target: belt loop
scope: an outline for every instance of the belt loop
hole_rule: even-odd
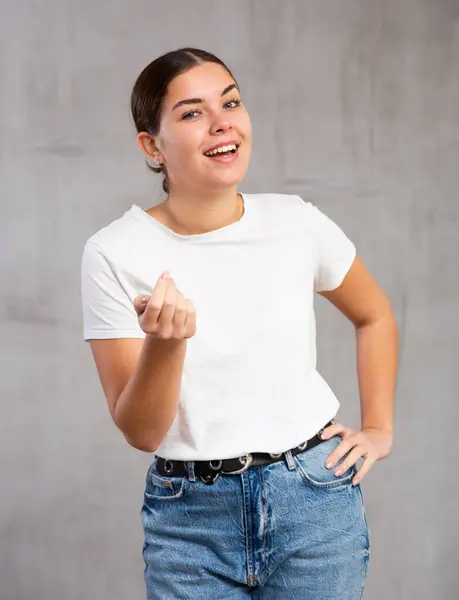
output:
[[[194,467],[194,461],[187,461],[186,460],[185,465],[187,472],[187,474],[189,481],[195,482],[196,480],[195,472]]]
[[[284,454],[288,469],[290,470],[294,470],[296,468],[296,464],[295,463],[290,449],[284,453]]]

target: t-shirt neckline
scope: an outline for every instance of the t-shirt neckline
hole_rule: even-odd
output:
[[[240,219],[223,227],[211,231],[198,234],[194,234],[186,235],[177,233],[147,213],[145,209],[136,204],[132,205],[131,210],[132,214],[148,223],[152,226],[171,237],[177,240],[188,241],[195,241],[215,239],[216,238],[220,239],[222,238],[243,226],[247,220],[248,216],[248,209],[247,194],[237,191],[243,200],[244,211]]]

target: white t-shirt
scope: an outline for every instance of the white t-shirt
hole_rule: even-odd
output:
[[[169,271],[179,290],[196,306],[197,332],[187,343],[179,407],[175,420],[156,453],[160,457],[179,460],[204,460],[232,458],[252,452],[282,452],[311,437],[337,413],[339,403],[331,389],[316,369],[316,334],[314,308],[314,291],[333,290],[341,283],[355,258],[355,246],[337,225],[310,203],[306,203],[297,195],[274,194],[243,194],[244,214],[240,220],[217,230],[195,235],[178,235],[135,204],[121,217],[91,236],[84,247],[82,262],[82,293],[85,339],[144,338],[132,303],[136,295],[149,295],[162,271]]]

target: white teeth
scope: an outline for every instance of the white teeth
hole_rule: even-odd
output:
[[[222,146],[212,151],[205,153],[206,156],[213,156],[219,154],[225,153],[233,150],[236,151],[237,147],[236,145],[229,145],[225,146]]]

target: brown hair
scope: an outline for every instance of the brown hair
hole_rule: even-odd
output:
[[[163,103],[170,82],[176,77],[189,69],[205,62],[211,62],[221,65],[230,75],[236,81],[229,68],[215,55],[200,49],[185,47],[165,53],[157,58],[142,70],[134,85],[131,94],[131,111],[134,123],[138,133],[144,131],[154,136],[158,134]],[[163,188],[165,192],[169,192],[167,173],[165,167],[153,167],[147,163],[148,168],[156,173],[164,172]]]

